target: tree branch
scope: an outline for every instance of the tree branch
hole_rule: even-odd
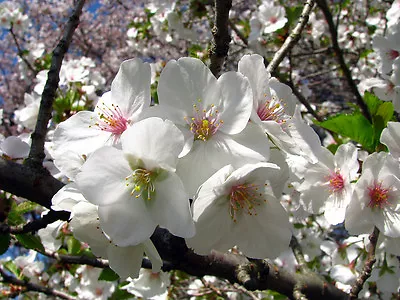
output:
[[[37,169],[42,168],[42,163],[45,156],[44,149],[45,138],[47,131],[47,127],[52,115],[52,109],[55,96],[59,81],[59,74],[64,56],[68,49],[72,39],[73,34],[79,23],[79,20],[85,0],[79,0],[67,24],[62,38],[53,52],[52,60],[50,69],[48,73],[48,77],[43,92],[37,121],[35,129],[31,136],[32,140],[32,144],[28,158],[26,161],[27,164]]]
[[[17,196],[23,197],[50,209],[51,205],[51,200],[55,193],[64,186],[64,184],[50,175],[48,172],[38,172],[38,170],[33,169],[26,165],[19,164],[12,161],[0,158],[0,189],[11,193]]]
[[[232,283],[237,283],[249,290],[262,290],[271,289],[292,298],[295,287],[309,299],[348,299],[349,295],[315,276],[292,273],[278,267],[268,260],[248,259],[243,256],[231,253],[221,253],[213,250],[210,255],[202,256],[195,254],[192,250],[188,249],[183,239],[173,236],[166,230],[161,228],[157,228],[151,239],[158,250],[163,260],[169,262],[168,269],[163,265],[163,271],[176,270],[181,270],[191,275],[198,276],[211,275],[226,279]]]
[[[338,40],[337,30],[335,25],[333,21],[333,18],[327,3],[326,0],[316,0],[317,5],[319,6],[323,13],[328,24],[328,25],[332,40],[332,46],[335,53],[340,66],[347,81],[351,90],[355,97],[357,103],[360,108],[363,115],[371,122],[372,122],[371,116],[365,103],[362,97],[359,92],[356,84],[352,77],[351,72],[346,63],[344,59],[343,53],[339,45]]]
[[[291,88],[293,93],[297,98],[306,108],[309,113],[317,120],[321,122],[323,121],[322,117],[318,115],[314,109],[312,108],[310,104],[300,91],[296,88],[292,82],[285,80],[279,73],[278,75],[275,71],[274,75],[278,77],[279,81],[287,85]]]
[[[232,0],[215,0],[215,24],[212,30],[214,41],[211,50],[211,58],[210,69],[215,77],[219,77],[224,62],[229,50],[229,44],[231,40],[231,37],[228,30],[229,18],[229,12],[232,6]]]
[[[15,226],[10,226],[7,224],[0,224],[0,234],[4,234],[8,233],[15,234],[20,234],[32,232],[35,232],[43,228],[46,228],[48,224],[50,224],[58,220],[62,220],[66,221],[70,218],[70,213],[63,211],[58,211],[50,210],[47,214],[40,218],[30,222],[23,225]]]
[[[351,290],[350,295],[351,299],[355,299],[357,298],[359,293],[362,289],[364,284],[369,277],[371,276],[372,268],[374,264],[376,261],[375,255],[376,247],[379,235],[379,229],[375,226],[374,229],[372,233],[370,234],[369,238],[370,242],[368,252],[368,256],[364,266],[363,270],[352,287]]]
[[[13,27],[11,26],[10,30],[9,30],[12,36],[18,51],[18,55],[23,61],[29,69],[33,72],[33,76],[35,76],[37,73],[36,69],[35,69],[25,57],[22,49],[20,46],[16,36],[13,30]]]
[[[18,279],[13,276],[7,275],[7,273],[0,267],[1,282],[8,283],[22,287],[21,293],[24,292],[29,291],[40,292],[50,296],[58,297],[64,299],[71,300],[75,300],[76,298],[65,293],[60,291],[55,290],[51,288],[32,283],[28,281]]]
[[[273,58],[267,67],[267,70],[271,73],[275,71],[275,70],[286,55],[297,43],[300,40],[301,34],[307,23],[312,9],[314,5],[314,0],[307,0],[304,6],[303,10],[296,26],[280,48],[275,54]]]

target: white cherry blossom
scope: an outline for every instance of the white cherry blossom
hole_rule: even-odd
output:
[[[275,164],[261,162],[256,164],[248,164],[236,170],[230,165],[225,166],[213,175],[199,188],[192,206],[194,219],[196,227],[196,235],[192,238],[186,240],[189,247],[193,248],[195,252],[201,255],[206,255],[213,249],[224,252],[235,246],[247,256],[254,258],[274,258],[288,248],[291,236],[291,230],[287,213],[273,194],[269,186],[269,180],[274,177],[278,168]]]
[[[266,161],[269,157],[269,144],[262,129],[249,121],[252,107],[252,94],[250,84],[244,76],[236,72],[227,72],[220,76],[217,81],[209,69],[200,60],[192,58],[182,58],[177,61],[172,60],[166,66],[161,74],[158,86],[158,92],[160,105],[155,110],[158,114],[174,122],[182,131],[185,137],[185,147],[181,154],[176,173],[181,177],[190,196],[194,195],[198,187],[216,171],[227,164],[232,164],[238,167],[246,163],[253,163],[261,161]]]
[[[353,234],[370,233],[375,225],[380,230],[383,235],[390,237],[400,237],[400,163],[389,154],[385,152],[374,153],[367,157],[363,164],[361,176],[355,185],[353,197],[346,211],[345,226],[348,231]]]
[[[182,149],[184,141],[181,131],[172,123],[158,118],[149,118],[133,124],[121,137],[121,144],[122,150],[109,146],[102,147],[93,153],[82,167],[76,178],[79,189],[88,201],[99,206],[99,216],[102,229],[109,236],[113,243],[119,246],[137,245],[151,237],[157,225],[168,229],[172,234],[183,237],[190,237],[194,235],[194,227],[189,208],[189,198],[180,179],[175,173],[178,156]]]
[[[119,71],[112,83],[110,92],[105,93],[101,98],[96,106],[94,112],[86,111],[79,112],[58,125],[54,133],[54,147],[53,156],[57,167],[61,170],[68,168],[68,164],[64,166],[62,157],[72,152],[84,158],[88,156],[94,151],[104,145],[119,145],[121,134],[130,126],[143,118],[143,110],[150,106],[150,66],[139,59],[132,59],[126,61],[121,64]]]

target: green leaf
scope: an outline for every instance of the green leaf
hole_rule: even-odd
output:
[[[36,209],[39,206],[35,203],[30,201],[26,201],[21,203],[15,208],[16,212],[20,214],[24,214]]]
[[[119,279],[120,278],[118,274],[114,272],[111,268],[107,267],[109,268],[104,268],[100,274],[98,280],[109,281],[115,281]]]
[[[80,254],[81,250],[82,250],[81,243],[81,242],[76,239],[72,236],[69,236],[67,239],[67,244],[68,254],[72,255],[76,255]]]
[[[19,278],[20,272],[18,268],[15,264],[14,261],[11,260],[4,263],[4,267],[9,271],[15,275],[17,278],[18,276]]]
[[[10,226],[15,226],[26,223],[25,222],[25,218],[22,216],[23,214],[17,211],[17,205],[14,200],[11,203],[11,208],[7,218],[7,221]]]
[[[113,294],[107,299],[112,300],[119,300],[132,299],[132,294],[131,294],[125,290],[121,290],[120,288],[117,288]]]
[[[9,233],[5,234],[1,234],[0,237],[0,255],[4,253],[8,250],[11,238],[11,237]]]
[[[371,115],[375,115],[379,107],[382,102],[380,99],[373,94],[368,92],[365,92],[364,97],[365,98],[363,98],[366,104]]]
[[[287,19],[288,19],[288,25],[291,26],[300,16],[303,8],[301,7],[303,6],[297,6],[293,7],[285,7]]]
[[[373,136],[373,147],[375,150],[377,146],[380,145],[380,139],[381,133],[386,126],[388,121],[389,121],[393,118],[394,110],[392,102],[386,102],[379,100],[379,98],[374,95],[370,93],[366,92],[364,96],[364,100],[367,106],[372,118]]]
[[[315,122],[320,126],[324,128],[332,131],[343,136],[348,137],[353,140],[361,144],[366,150],[373,152],[374,150],[374,130],[372,125],[361,113],[357,111],[352,114],[340,114],[330,118],[328,120],[321,122]]]
[[[45,251],[44,246],[43,246],[39,237],[31,234],[15,234],[16,239],[26,248],[29,249],[36,249],[41,252],[43,252]]]

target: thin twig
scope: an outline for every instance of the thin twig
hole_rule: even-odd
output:
[[[1,281],[5,283],[9,283],[12,285],[14,285],[22,287],[21,293],[29,291],[40,292],[45,294],[49,296],[59,297],[60,298],[70,300],[75,300],[76,298],[63,292],[47,287],[32,283],[28,281],[18,279],[13,276],[9,275],[4,271],[2,267],[0,267],[0,269]]]
[[[11,26],[10,30],[9,30],[12,36],[18,51],[18,55],[32,72],[34,77],[37,73],[37,71],[25,57],[22,49],[20,46],[16,36],[13,30],[13,27]]]
[[[211,71],[215,77],[219,77],[221,71],[227,55],[229,50],[229,44],[231,40],[231,37],[228,30],[229,16],[229,12],[232,6],[232,0],[215,0],[215,24],[212,30],[214,41],[211,49],[210,66]]]
[[[305,273],[310,272],[309,267],[308,269],[307,263],[305,259],[300,245],[297,239],[293,234],[290,242],[290,246],[299,266],[300,272]]]
[[[108,260],[91,257],[83,255],[81,256],[76,256],[61,254],[47,250],[44,251],[46,252],[39,252],[44,255],[52,258],[62,263],[72,264],[87,265],[99,268],[105,268],[109,267],[109,265]]]
[[[241,31],[237,28],[236,24],[235,24],[230,20],[228,20],[229,24],[229,25],[231,28],[237,35],[247,47],[248,44],[248,41]]]
[[[41,218],[32,221],[22,225],[14,226],[10,226],[7,224],[0,224],[0,233],[22,234],[26,233],[35,232],[43,228],[45,228],[50,224],[58,220],[63,220],[67,221],[70,215],[68,212],[51,210]]]
[[[359,293],[362,289],[364,284],[366,281],[371,275],[373,266],[376,261],[375,254],[377,243],[377,242],[379,235],[379,229],[375,226],[374,229],[372,233],[370,234],[369,238],[370,242],[368,252],[368,256],[363,269],[361,273],[354,284],[351,289],[350,295],[351,299],[355,299],[357,298]]]
[[[303,10],[296,26],[291,33],[279,50],[278,50],[269,64],[267,70],[271,73],[275,71],[275,70],[286,55],[297,43],[300,40],[301,34],[307,23],[312,9],[314,5],[314,0],[308,0],[305,4]]]
[[[328,25],[332,40],[332,46],[340,66],[352,92],[356,99],[357,104],[360,108],[363,115],[371,122],[371,116],[365,103],[361,95],[358,90],[357,86],[352,76],[351,72],[346,63],[343,54],[342,50],[339,45],[338,40],[338,36],[335,24],[334,24],[332,15],[328,6],[326,0],[316,0],[317,5],[319,6],[323,13],[328,24]]]
[[[283,83],[287,85],[291,88],[293,93],[297,98],[306,108],[309,113],[317,120],[321,122],[323,121],[322,117],[318,115],[314,109],[312,108],[310,104],[300,91],[296,88],[292,82],[286,80],[281,76],[280,75],[275,73],[274,75],[278,75],[278,79]]]
[[[52,109],[55,96],[59,81],[59,74],[64,56],[67,51],[72,40],[73,34],[79,23],[79,20],[85,0],[79,0],[73,12],[68,21],[62,38],[53,52],[52,60],[50,69],[48,73],[48,77],[43,92],[37,121],[35,129],[31,136],[32,138],[32,144],[28,158],[26,162],[28,165],[37,169],[41,169],[43,160],[45,156],[44,149],[45,138],[47,131],[47,127],[52,115]]]

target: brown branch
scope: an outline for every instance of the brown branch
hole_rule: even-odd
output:
[[[229,16],[229,12],[232,6],[232,0],[215,0],[215,24],[212,30],[214,41],[211,49],[210,66],[211,71],[215,77],[219,77],[224,62],[229,50],[229,44],[231,40],[231,37],[228,30]]]
[[[197,276],[212,275],[229,280],[232,284],[237,283],[249,290],[262,290],[271,289],[287,296],[293,299],[293,293],[296,286],[309,299],[348,299],[348,295],[327,282],[322,281],[319,277],[314,276],[292,273],[277,267],[269,261],[265,260],[250,260],[243,256],[231,253],[221,253],[213,250],[210,255],[202,256],[195,254],[192,250],[188,249],[183,239],[173,236],[166,229],[157,228],[151,239],[158,250],[163,260],[169,262],[168,269],[163,265],[163,271],[176,270],[181,270],[191,275]]]
[[[22,49],[20,46],[16,36],[13,30],[13,26],[11,26],[10,30],[9,30],[13,38],[13,39],[18,51],[18,55],[32,72],[34,77],[37,73],[37,71],[25,57]]]
[[[28,158],[26,161],[27,164],[37,169],[42,168],[42,163],[45,156],[44,149],[45,138],[47,131],[47,127],[52,115],[52,109],[55,96],[59,81],[59,74],[64,56],[68,49],[72,39],[73,34],[79,23],[79,20],[85,0],[79,0],[73,12],[68,21],[62,38],[53,52],[50,70],[49,71],[47,80],[43,92],[37,121],[35,129],[31,136],[32,138],[32,144]]]
[[[50,175],[48,172],[38,172],[38,170],[33,169],[26,165],[19,164],[15,162],[1,158],[0,159],[0,189],[11,193],[17,196],[23,197],[48,208],[51,208],[51,200],[55,193],[64,186],[64,184]]]
[[[366,281],[371,275],[373,266],[376,261],[375,254],[378,239],[379,235],[379,229],[375,226],[374,229],[372,233],[370,234],[369,238],[370,242],[368,252],[368,256],[363,269],[361,273],[354,284],[351,289],[350,295],[351,299],[355,299],[357,298],[359,293],[362,289],[364,284]]]
[[[22,287],[21,293],[29,291],[40,292],[45,294],[49,296],[58,297],[62,299],[73,300],[77,299],[76,298],[65,293],[51,288],[32,283],[28,281],[18,279],[13,276],[8,275],[4,270],[0,267],[1,282],[8,283],[18,286]]]
[[[310,272],[309,268],[307,267],[307,263],[305,259],[300,245],[297,239],[293,234],[290,242],[290,246],[295,257],[297,261],[299,268],[302,273],[305,273]]]
[[[7,224],[0,224],[0,234],[4,234],[8,233],[15,234],[22,234],[26,233],[35,232],[43,228],[45,228],[50,224],[58,220],[62,220],[66,221],[70,218],[70,213],[63,211],[57,211],[51,210],[41,218],[35,220],[22,225],[14,226],[10,226]]]
[[[340,66],[347,81],[351,90],[354,95],[356,99],[357,105],[359,106],[362,113],[371,123],[372,121],[371,116],[365,103],[362,97],[359,92],[356,84],[352,76],[351,72],[346,63],[343,54],[342,50],[339,45],[338,40],[337,30],[335,24],[334,24],[332,15],[327,3],[326,0],[316,0],[317,5],[319,6],[323,13],[327,22],[331,36],[332,40],[332,46]]]
[[[275,71],[275,70],[286,55],[297,43],[300,40],[301,34],[307,23],[312,9],[314,5],[314,0],[307,0],[304,6],[303,10],[296,26],[280,48],[275,54],[273,58],[267,67],[267,70],[271,73]]]
[[[323,121],[322,117],[318,115],[314,109],[312,108],[310,104],[300,91],[296,88],[292,82],[286,80],[279,74],[274,73],[275,77],[276,75],[280,81],[281,82],[287,85],[291,88],[293,93],[297,98],[306,108],[309,113],[317,120],[321,122]]]
[[[229,253],[225,254],[214,252],[207,256],[197,255],[187,248],[185,241],[170,234],[167,230],[158,228],[152,236],[152,240],[164,261],[163,270],[168,271],[173,269],[185,271],[189,274],[197,276],[212,275],[226,279],[233,283],[238,283],[250,290],[257,290],[271,289],[292,297],[295,286],[301,281],[301,291],[309,299],[331,299],[345,299],[348,295],[329,284],[314,276],[294,274],[278,268],[269,262],[261,260],[249,260],[245,257]],[[37,174],[27,166],[0,159],[0,188],[50,208],[52,196],[64,185],[49,174]],[[59,259],[68,259],[70,263],[77,263],[82,262],[82,258],[70,258],[58,256]],[[152,266],[145,259],[142,266]],[[68,212],[54,212],[55,216],[59,213],[68,215]]]
[[[228,20],[229,24],[229,25],[231,28],[237,35],[247,47],[248,44],[248,41],[244,35],[243,34],[231,20]]]
[[[107,260],[103,259],[96,258],[83,255],[81,256],[75,256],[71,255],[61,254],[47,250],[44,251],[46,252],[39,252],[44,255],[52,258],[62,263],[73,264],[87,265],[99,268],[105,268],[109,267],[109,264]]]

